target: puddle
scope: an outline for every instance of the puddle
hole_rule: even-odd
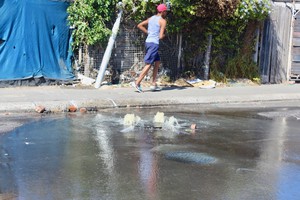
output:
[[[233,112],[215,113],[205,112],[195,107],[192,112],[181,109],[145,109],[115,110],[94,114],[83,115],[79,114],[53,116],[48,116],[19,127],[8,133],[0,135],[0,197],[9,195],[17,199],[156,199],[238,199],[291,199],[300,195],[300,165],[299,161],[300,148],[299,121],[292,119],[278,119],[274,120],[264,119],[257,115],[252,111],[241,112],[237,115]],[[197,124],[197,129],[191,130],[191,124]],[[126,114],[135,114],[130,116],[125,120]]]

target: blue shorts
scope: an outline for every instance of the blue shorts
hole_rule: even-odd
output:
[[[147,64],[152,64],[157,61],[160,61],[160,57],[158,53],[159,45],[159,44],[154,43],[150,43],[146,42],[145,44],[146,50],[146,54],[144,58],[144,62]]]

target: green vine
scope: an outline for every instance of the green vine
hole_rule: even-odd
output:
[[[250,20],[259,20],[257,21],[263,20],[267,17],[271,10],[270,0],[242,0],[235,12],[234,14],[235,18],[237,18],[245,21]]]
[[[225,20],[216,18],[210,22],[206,33],[213,33],[213,48],[212,57],[213,61],[211,67],[211,78],[224,80],[224,78],[245,78],[254,79],[258,77],[259,75],[257,64],[253,62],[252,58],[254,46],[255,45],[254,34],[255,30],[259,27],[261,21],[267,17],[270,11],[270,5],[268,0],[242,0],[240,3],[234,13],[230,18]],[[220,78],[219,74],[223,74]]]
[[[114,12],[110,12],[115,9],[116,0],[114,0],[106,1],[108,0],[76,0],[68,7],[67,11],[69,14],[68,19],[71,26],[74,27],[73,36],[73,46],[77,47],[82,44],[87,45],[92,45],[100,42],[101,43],[106,41],[108,37],[111,32],[108,25],[114,15]]]

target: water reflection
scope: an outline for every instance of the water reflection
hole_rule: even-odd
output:
[[[105,127],[101,126],[97,126],[96,141],[98,142],[99,150],[99,155],[101,158],[104,164],[104,168],[103,169],[105,173],[107,173],[108,178],[107,183],[108,186],[110,190],[110,192],[112,199],[116,199],[114,195],[116,193],[117,189],[117,182],[116,173],[114,169],[115,163],[114,164],[115,156],[113,146],[110,140],[111,138],[111,133],[106,130]]]
[[[139,176],[145,192],[147,199],[154,200],[159,199],[158,197],[157,190],[158,162],[156,156],[154,156],[152,152],[150,152],[148,148],[141,148],[140,153],[140,157],[138,165],[139,172]]]
[[[52,192],[56,190],[55,184],[59,181],[60,173],[60,169],[62,168],[63,158],[59,152],[63,152],[65,147],[64,143],[66,142],[71,130],[65,129],[62,127],[68,127],[70,121],[61,119],[62,128],[60,131],[64,132],[59,141],[57,142],[54,141],[58,133],[55,127],[50,128],[54,123],[44,124],[49,127],[42,132],[38,124],[34,123],[30,125],[26,125],[9,134],[5,139],[6,141],[1,140],[1,144],[7,151],[7,155],[12,159],[7,163],[9,167],[5,167],[5,169],[10,172],[6,175],[12,174],[12,177],[6,177],[8,178],[0,181],[6,185],[6,180],[10,180],[7,182],[13,182],[14,187],[9,189],[15,193],[21,198],[25,197],[29,199],[37,199],[41,196],[44,196],[48,198],[55,198],[56,194]],[[47,140],[44,140],[44,134],[48,135]],[[3,191],[1,187],[1,191]]]

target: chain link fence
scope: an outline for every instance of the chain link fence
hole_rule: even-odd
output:
[[[125,26],[121,26],[115,42],[106,75],[106,81],[109,81],[114,84],[125,82],[129,82],[138,76],[145,64],[143,59],[145,52],[145,45],[146,35],[136,28],[129,28]],[[160,49],[159,51],[161,59],[161,65],[159,71],[159,77],[163,75],[170,77],[172,81],[177,77],[182,70],[181,68],[182,56],[178,56],[181,49],[179,49],[176,40],[170,36],[160,42]],[[88,48],[88,50],[83,49],[75,53],[75,69],[85,75],[92,78],[96,78],[106,47],[103,47],[95,45]],[[148,76],[144,77],[148,80],[152,74],[150,70]],[[87,57],[86,51],[89,52]]]

